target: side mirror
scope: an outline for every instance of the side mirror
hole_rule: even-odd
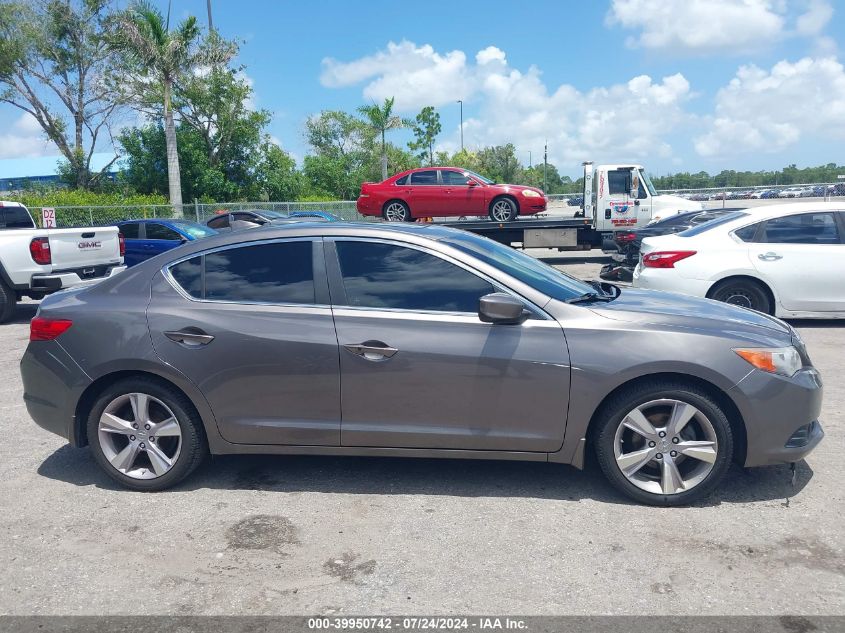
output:
[[[470,187],[474,187],[478,186],[478,182],[472,179],[469,179],[467,183],[468,186]]]
[[[530,314],[525,308],[523,303],[509,294],[503,293],[491,293],[480,298],[479,303],[479,318],[482,322],[498,324],[518,324],[523,322]]]

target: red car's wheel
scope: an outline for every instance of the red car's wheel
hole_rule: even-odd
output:
[[[412,220],[409,207],[403,202],[396,199],[385,204],[383,211],[383,216],[386,221],[393,222],[407,222]]]

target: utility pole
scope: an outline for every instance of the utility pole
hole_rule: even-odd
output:
[[[213,31],[214,27],[213,28],[212,13],[211,4],[211,0],[207,0],[207,6],[208,24],[209,32]]]
[[[528,151],[529,155],[529,169],[533,168],[532,167],[532,154],[531,150]]]
[[[547,155],[548,145],[546,139],[544,149],[544,154],[543,177],[543,192],[548,195],[547,186]]]
[[[460,129],[461,149],[461,153],[465,152],[464,151],[463,125],[463,100],[456,100],[460,105]]]

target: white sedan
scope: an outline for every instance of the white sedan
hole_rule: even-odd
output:
[[[845,318],[845,200],[837,203],[810,203],[776,204],[733,212],[678,234],[647,238],[642,243],[639,263],[634,272],[632,284],[636,287],[670,291],[718,300],[785,318]]]

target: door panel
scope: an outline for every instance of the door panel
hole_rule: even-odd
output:
[[[766,282],[774,288],[783,307],[791,311],[832,312],[845,310],[845,276],[837,273],[845,268],[845,244],[841,244],[838,228],[833,214],[821,212],[788,216],[767,221],[761,230],[760,241],[749,243],[749,257],[752,264]]]
[[[470,187],[467,183],[471,180],[460,172],[451,170],[441,170],[443,198],[443,215],[456,216],[466,215],[470,216],[487,215],[487,208],[484,187],[478,184]]]
[[[426,170],[411,173],[407,185],[402,188],[413,217],[423,217],[442,214],[444,209],[444,192],[438,181],[436,170]]]
[[[289,305],[189,299],[186,294],[203,297],[202,264],[197,256],[170,270],[184,292],[179,291],[160,273],[153,285],[148,318],[153,345],[160,358],[185,374],[202,392],[214,413],[221,436],[234,443],[338,446],[340,439],[340,383],[337,339],[330,307],[317,305]],[[209,296],[216,277],[219,289],[236,288],[249,293],[258,301],[283,292],[293,299],[305,295],[303,284],[295,282],[274,286],[265,279],[244,287],[244,282],[222,268],[224,255],[238,249],[217,252],[204,256],[208,263],[214,256],[219,261],[215,267],[207,263],[204,277]],[[262,272],[272,258],[272,252],[265,260],[257,260],[257,269]],[[189,335],[187,342],[178,342],[182,333]],[[315,267],[318,274],[324,274],[322,267]]]
[[[383,311],[364,311],[336,308],[335,319],[341,350],[342,446],[398,447],[527,451],[556,451],[562,444],[568,404],[570,370],[563,332],[555,322],[530,320],[521,325],[494,325],[481,323],[476,317],[429,315]],[[373,361],[343,349],[344,344],[376,341],[399,350],[389,358]]]

